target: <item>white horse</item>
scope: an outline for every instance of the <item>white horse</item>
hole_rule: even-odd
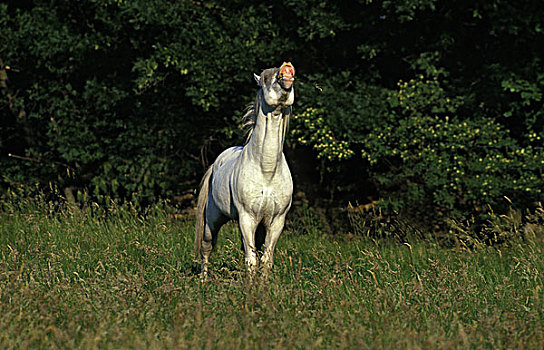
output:
[[[247,125],[251,127],[246,146],[232,147],[221,153],[203,177],[197,204],[197,218],[195,236],[195,253],[197,258],[202,257],[202,277],[207,278],[209,256],[216,243],[219,229],[229,220],[238,220],[242,238],[242,245],[248,270],[252,276],[257,266],[257,252],[262,249],[261,264],[267,271],[272,265],[275,246],[283,229],[286,215],[291,206],[293,187],[291,175],[283,153],[283,146],[292,105],[294,101],[294,67],[289,63],[285,63],[279,68],[266,69],[258,76],[254,74],[255,79],[260,87],[255,100],[244,117]]]

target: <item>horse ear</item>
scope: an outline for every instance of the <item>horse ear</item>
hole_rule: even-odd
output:
[[[253,75],[255,80],[259,86],[261,86],[260,77],[260,76],[254,73]]]

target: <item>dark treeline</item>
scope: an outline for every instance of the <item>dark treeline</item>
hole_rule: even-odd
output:
[[[29,185],[55,186],[75,196],[85,193],[96,201],[106,196],[143,203],[193,193],[206,167],[223,148],[244,142],[241,118],[245,105],[254,98],[253,73],[291,60],[297,69],[297,99],[286,149],[298,189],[311,201],[329,205],[364,204],[377,201],[390,210],[420,214],[433,218],[462,217],[509,205],[505,196],[519,208],[526,208],[543,199],[544,125],[542,94],[544,86],[544,8],[539,1],[452,1],[418,0],[384,1],[278,1],[253,4],[246,1],[89,0],[9,0],[0,4],[0,162],[2,190]]]

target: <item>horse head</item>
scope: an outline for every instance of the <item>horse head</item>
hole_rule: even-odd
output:
[[[260,75],[253,74],[255,79],[262,90],[265,102],[271,107],[287,107],[292,105],[294,101],[294,93],[293,89],[295,73],[294,66],[289,62],[284,62],[280,68],[272,68],[264,70]]]

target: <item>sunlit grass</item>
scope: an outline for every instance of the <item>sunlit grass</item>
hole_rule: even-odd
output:
[[[306,228],[287,232],[279,239],[273,273],[267,280],[248,281],[245,275],[239,234],[234,224],[227,225],[221,233],[218,250],[212,254],[211,279],[203,284],[198,277],[199,267],[193,260],[193,219],[171,219],[169,207],[157,207],[142,216],[128,206],[113,206],[107,211],[99,207],[83,210],[67,207],[52,207],[42,203],[26,203],[19,208],[7,207],[0,214],[0,348],[219,348],[223,349],[286,348],[544,348],[544,306],[543,302],[544,254],[542,240],[515,242],[507,248],[479,248],[473,252],[441,247],[433,243],[413,240],[403,243],[388,240],[374,241],[367,238],[323,235],[318,230]]]

